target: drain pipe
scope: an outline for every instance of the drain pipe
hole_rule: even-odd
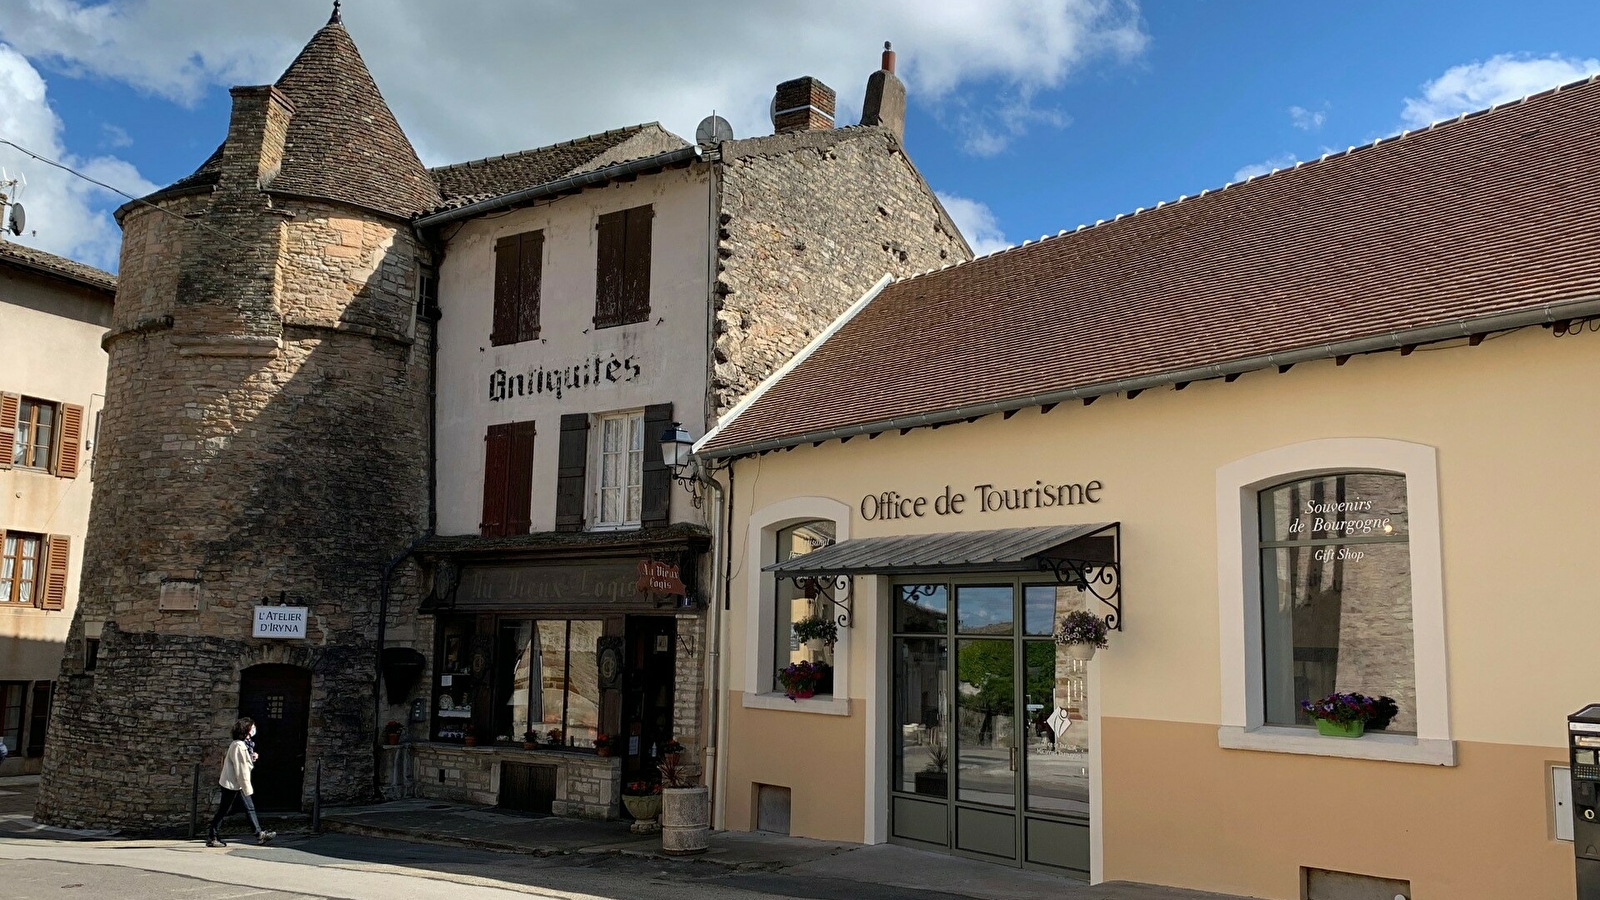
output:
[[[710,708],[710,738],[712,750],[707,754],[710,771],[710,817],[713,828],[725,830],[725,807],[721,802],[725,781],[725,763],[720,760],[716,750],[725,744],[727,690],[723,687],[722,680],[725,642],[723,624],[729,605],[732,562],[731,553],[732,545],[731,534],[734,493],[734,470],[731,464],[725,467],[729,477],[726,492],[713,479],[722,507],[722,520],[715,536],[720,551],[722,570],[720,574],[714,572],[715,596],[712,638],[710,648],[712,666],[709,680],[712,692]]]
[[[696,480],[707,487],[714,497],[711,514],[712,536],[712,553],[710,581],[708,641],[705,641],[708,696],[709,702],[704,704],[708,717],[705,756],[705,772],[701,778],[708,788],[708,800],[711,823],[715,827],[717,805],[720,799],[716,775],[719,768],[718,717],[719,678],[721,661],[720,640],[722,621],[722,605],[719,587],[719,574],[723,565],[726,529],[724,520],[727,504],[723,486],[711,475],[700,469],[696,460]]]

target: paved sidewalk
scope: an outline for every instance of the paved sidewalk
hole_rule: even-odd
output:
[[[633,835],[624,823],[549,817],[536,818],[504,813],[491,808],[465,806],[426,800],[403,800],[380,804],[324,810],[322,822],[325,830],[375,837],[535,855],[612,854],[656,860],[675,866],[720,867],[753,884],[765,879],[784,880],[799,876],[843,885],[864,883],[928,891],[937,896],[972,897],[981,900],[1241,900],[1230,896],[1124,882],[1110,882],[1093,886],[1069,877],[1019,869],[891,845],[865,846],[745,832],[715,832],[709,852],[693,857],[672,857],[661,853],[658,835]]]

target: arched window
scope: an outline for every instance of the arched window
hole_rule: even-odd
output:
[[[1416,689],[1406,477],[1398,474],[1347,472],[1297,479],[1258,492],[1264,722],[1270,725],[1312,725],[1300,704],[1338,692],[1391,698],[1396,709],[1387,731],[1416,732]]]
[[[774,665],[771,690],[784,690],[778,679],[778,671],[791,664],[806,661],[833,666],[833,644],[819,639],[801,640],[807,623],[834,623],[834,615],[831,602],[820,596],[807,596],[807,591],[790,579],[779,577],[775,584],[776,612],[774,619]],[[772,562],[783,562],[833,544],[837,535],[834,521],[818,519],[793,524],[776,531],[776,555]],[[819,685],[817,695],[832,695],[833,687],[831,680]]]

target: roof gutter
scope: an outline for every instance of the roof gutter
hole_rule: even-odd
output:
[[[423,229],[471,218],[550,197],[604,184],[615,179],[639,174],[699,158],[699,149],[691,146],[598,169],[515,191],[458,208],[420,217],[414,223],[416,228]]]
[[[947,424],[998,413],[1117,393],[1230,376],[1272,367],[1395,349],[1600,315],[1600,296],[1583,299],[1546,303],[1534,308],[1465,319],[1338,342],[1320,344],[1277,353],[1262,354],[1221,363],[1174,370],[944,410],[817,431],[795,436],[708,450],[695,449],[706,458],[728,458],[883,431]]]

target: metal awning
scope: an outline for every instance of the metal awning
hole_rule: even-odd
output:
[[[808,596],[824,596],[840,608],[839,625],[850,625],[849,580],[854,576],[884,576],[918,574],[999,573],[1044,571],[1052,574],[1059,583],[1086,590],[1112,610],[1106,617],[1108,627],[1121,630],[1120,565],[1120,523],[1114,522],[849,539],[763,568],[781,579],[789,579],[805,589]]]
[[[988,572],[1033,571],[1050,568],[1046,560],[1074,560],[1090,563],[1113,563],[1117,562],[1116,523],[1085,524],[850,539],[764,568],[781,576],[896,575],[935,570],[946,572]]]

